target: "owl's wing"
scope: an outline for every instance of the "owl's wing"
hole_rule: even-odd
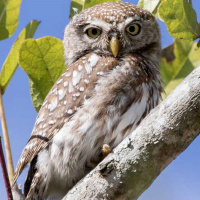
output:
[[[98,56],[95,54],[89,54],[81,58],[73,64],[68,69],[58,80],[52,88],[48,94],[41,108],[37,117],[36,122],[29,140],[24,149],[18,162],[14,179],[14,184],[26,165],[31,162],[34,157],[43,149],[44,149],[48,146],[55,134],[57,134],[64,124],[68,122],[73,115],[84,103],[84,99],[88,99],[92,95],[92,91],[97,81],[105,72],[110,70],[117,65],[116,59],[107,57],[106,58]]]

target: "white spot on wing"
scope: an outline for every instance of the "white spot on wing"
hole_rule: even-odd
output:
[[[99,57],[97,55],[93,54],[89,57],[88,62],[90,63],[85,64],[85,68],[88,75],[89,74],[92,72],[92,67],[93,67],[97,64]]]
[[[75,69],[73,72],[73,77],[74,79],[77,75],[77,71]]]
[[[40,113],[40,114],[36,121],[36,125],[43,121],[44,121],[44,112]]]
[[[89,80],[88,79],[84,79],[84,81],[87,85],[89,82]]]
[[[92,72],[92,68],[88,62],[85,66],[85,67],[87,74],[90,74]]]
[[[73,113],[72,109],[68,109],[67,112],[67,114],[72,114]]]
[[[53,98],[55,99],[48,105],[48,109],[51,111],[55,109],[57,106],[57,102],[58,104],[57,98]]]
[[[74,89],[72,83],[69,83],[68,93],[69,91],[69,93],[73,92]]]
[[[66,80],[63,85],[64,85],[65,88],[68,84],[68,82]]]
[[[64,79],[59,79],[61,80],[58,80],[56,84],[60,84],[63,80]]]
[[[61,88],[58,92],[59,96],[59,100],[62,100],[64,97],[66,93],[66,90],[63,91]]]
[[[84,68],[80,65],[78,67],[79,72],[80,71]]]
[[[81,86],[79,90],[82,91],[84,91],[84,87]]]
[[[55,123],[57,121],[55,120],[50,120],[48,123],[51,125]]]
[[[72,82],[73,82],[73,86],[76,86],[80,81],[81,77],[81,73],[77,73],[75,77],[73,77]]]

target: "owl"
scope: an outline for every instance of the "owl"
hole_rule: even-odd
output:
[[[87,9],[76,15],[73,18],[65,30],[64,39],[65,58],[68,68],[57,81],[48,94],[38,114],[31,136],[24,149],[18,163],[14,179],[14,183],[27,164],[30,164],[28,174],[24,186],[24,193],[27,199],[35,200],[48,199],[60,199],[82,178],[97,164],[103,159],[104,147],[111,150],[114,148],[140,124],[141,120],[157,105],[163,90],[161,84],[161,78],[159,70],[159,64],[161,52],[159,27],[157,21],[151,13],[132,4],[123,2],[110,2],[97,5],[91,8]]]

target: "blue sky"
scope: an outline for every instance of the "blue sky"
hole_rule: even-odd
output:
[[[200,137],[198,137],[181,155],[168,166],[154,182],[148,190],[142,194],[139,200],[200,200],[200,194]],[[3,97],[7,122],[11,143],[14,165],[16,167],[17,162],[24,147],[30,136],[37,114],[31,102],[28,79],[24,71],[20,68],[18,68],[4,96]],[[69,16],[70,0],[48,1],[50,0],[36,0],[32,1],[24,0],[21,6],[19,21],[19,25],[15,33],[12,37],[0,42],[0,65],[1,67],[8,54],[13,43],[21,31],[31,20],[35,19],[42,22],[41,23],[34,37],[34,39],[49,35],[57,37],[62,40],[65,26],[69,23]],[[163,22],[159,22],[161,27],[162,45],[164,47],[172,43],[173,39],[168,33],[168,32]],[[0,199],[2,200],[6,199],[6,197],[2,175],[0,172]],[[198,21],[200,21],[200,11],[198,5],[198,0],[193,0],[193,4],[197,11]],[[23,183],[27,173],[23,173],[18,180],[18,183]],[[128,1],[137,4],[138,0],[130,0]],[[2,132],[0,129],[0,134],[2,137]]]

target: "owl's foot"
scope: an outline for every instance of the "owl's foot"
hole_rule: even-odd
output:
[[[104,144],[102,147],[101,156],[100,154],[100,159],[98,161],[94,161],[87,164],[86,167],[93,169],[100,163],[98,162],[101,162],[112,150],[108,144]]]
[[[111,147],[107,144],[104,144],[102,147],[102,153],[103,159],[112,151]]]

